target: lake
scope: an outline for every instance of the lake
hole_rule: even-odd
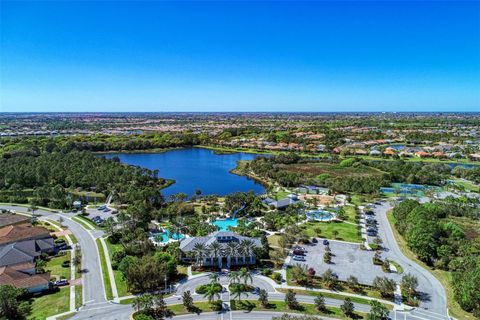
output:
[[[248,191],[252,190],[257,194],[263,193],[265,189],[263,186],[252,179],[230,173],[229,171],[235,168],[238,160],[253,160],[257,155],[245,153],[221,154],[216,154],[212,150],[200,148],[189,148],[157,153],[114,153],[106,155],[107,159],[117,155],[121,162],[154,170],[159,169],[159,177],[176,180],[174,184],[162,190],[162,194],[166,197],[172,194],[180,193],[184,193],[190,196],[194,194],[196,189],[200,189],[203,195],[214,194],[222,196],[239,191]]]

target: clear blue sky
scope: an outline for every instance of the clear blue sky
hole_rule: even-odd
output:
[[[2,1],[0,5],[0,111],[480,111],[480,2],[441,1],[305,2],[116,2],[112,1],[46,2]]]

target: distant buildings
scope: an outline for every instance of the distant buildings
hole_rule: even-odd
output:
[[[300,200],[298,199],[297,195],[291,194],[286,197],[286,198],[279,200],[278,201],[270,198],[263,199],[263,203],[267,205],[268,206],[272,206],[277,209],[283,209],[293,204],[297,204]]]

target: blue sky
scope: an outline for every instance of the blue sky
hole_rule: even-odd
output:
[[[480,2],[408,1],[252,2],[198,2],[112,1],[46,2],[0,1],[0,111],[287,111],[480,111]]]

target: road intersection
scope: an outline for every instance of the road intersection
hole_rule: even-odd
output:
[[[71,319],[95,319],[118,320],[128,319],[133,311],[132,305],[127,304],[120,304],[106,299],[103,277],[98,249],[95,240],[103,235],[101,230],[89,231],[81,224],[71,219],[76,214],[54,212],[38,209],[35,214],[58,222],[62,218],[64,223],[77,239],[82,251],[82,259],[83,305]],[[419,279],[420,289],[430,294],[430,300],[422,304],[422,308],[418,308],[409,312],[391,311],[391,319],[419,320],[448,320],[446,305],[445,293],[443,288],[436,278],[424,269],[404,256],[397,245],[387,220],[386,213],[391,207],[387,202],[375,208],[376,215],[380,225],[379,235],[388,249],[386,255],[404,266],[406,271],[416,275]],[[255,311],[247,313],[240,311],[232,311],[228,310],[218,313],[207,313],[177,316],[176,319],[209,319],[223,320],[236,319],[240,320],[248,318],[261,320],[282,314],[277,312],[259,312]],[[170,305],[182,303],[181,296],[185,291],[191,291],[194,301],[206,301],[203,296],[195,293],[195,288],[210,281],[208,274],[195,275],[187,280],[178,284],[174,295],[165,298],[166,303]],[[285,294],[276,290],[280,287],[270,279],[259,275],[254,275],[252,285],[268,292],[270,301],[284,301]],[[301,303],[313,303],[315,296],[297,294],[297,300]],[[18,212],[26,212],[28,208],[12,205],[0,205],[0,209],[14,210]],[[340,299],[325,298],[326,305],[338,307],[344,302]],[[355,310],[367,313],[370,309],[369,305],[355,303]],[[219,281],[224,287],[228,287],[229,280],[226,275],[221,275]],[[222,294],[223,302],[229,305],[230,299],[228,291]],[[258,294],[247,294],[246,300],[258,300]],[[433,290],[429,290],[430,285]]]

